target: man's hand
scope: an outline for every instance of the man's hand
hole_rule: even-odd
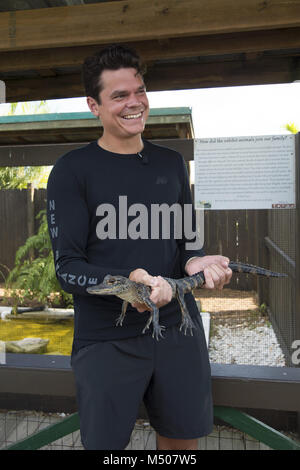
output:
[[[204,271],[205,279],[205,283],[203,287],[209,289],[222,289],[224,285],[228,284],[230,281],[232,276],[232,272],[230,268],[228,268],[229,258],[219,255],[210,255],[208,256],[200,257],[196,257],[191,259],[187,262],[185,267],[186,273],[190,276],[200,271]]]
[[[138,268],[131,272],[129,276],[129,279],[135,282],[139,282],[151,287],[152,291],[150,296],[150,300],[159,308],[165,305],[171,301],[172,297],[172,289],[168,282],[160,276],[155,277],[150,275],[146,270]],[[139,312],[143,312],[150,309],[143,303],[134,303],[131,305],[139,311]]]

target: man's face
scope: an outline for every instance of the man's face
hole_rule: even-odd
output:
[[[118,70],[107,70],[103,71],[101,77],[103,88],[100,94],[100,100],[101,104],[96,107],[99,116],[103,125],[104,131],[106,136],[112,136],[115,138],[128,138],[142,133],[149,113],[149,105],[144,83],[142,78],[134,68],[122,68]]]

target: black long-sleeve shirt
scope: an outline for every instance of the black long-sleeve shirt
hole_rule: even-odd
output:
[[[144,268],[153,276],[159,275],[178,278],[184,276],[184,267],[189,257],[205,255],[202,250],[187,250],[185,244],[187,240],[183,234],[181,238],[175,237],[172,222],[170,237],[160,225],[159,231],[151,216],[151,210],[165,203],[170,207],[174,204],[180,205],[183,210],[185,204],[192,204],[186,168],[182,156],[174,151],[151,143],[145,140],[141,158],[138,154],[117,154],[104,150],[94,141],[86,146],[70,152],[61,157],[54,166],[48,180],[47,197],[47,211],[49,231],[52,244],[57,277],[61,286],[65,291],[73,294],[75,315],[74,332],[74,340],[81,342],[118,339],[140,335],[149,317],[149,312],[140,313],[129,305],[123,327],[116,327],[115,322],[121,311],[122,301],[115,296],[99,296],[88,294],[86,288],[101,282],[106,274],[129,276],[130,272],[137,268]],[[177,301],[173,300],[160,310],[160,324],[168,326],[181,322],[181,314]],[[197,309],[193,296],[187,293],[186,302],[192,317],[197,314]]]

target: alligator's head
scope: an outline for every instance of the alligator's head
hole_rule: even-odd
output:
[[[92,294],[101,295],[118,295],[122,293],[130,287],[132,283],[128,278],[118,275],[114,276],[110,275],[106,275],[101,284],[95,286],[89,287],[86,289],[88,293]]]

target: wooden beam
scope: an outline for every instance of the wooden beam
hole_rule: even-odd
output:
[[[163,0],[152,2],[148,0],[124,0],[116,2],[107,2],[94,4],[30,10],[4,12],[0,14],[0,50],[4,51],[59,47],[65,47],[113,42],[148,40],[190,36],[296,27],[300,27],[300,0],[283,0],[279,2],[275,0],[262,1],[258,0],[243,0],[242,4],[233,0],[212,0],[208,2],[204,0]]]
[[[300,78],[300,64],[293,58],[264,58],[254,61],[237,61],[213,63],[183,63],[164,65],[150,67],[145,77],[148,91],[171,90],[248,85],[288,83]],[[84,96],[85,94],[81,81],[80,73],[53,77],[6,80],[6,90],[7,102],[28,101],[46,99],[54,99]]]
[[[137,50],[144,62],[150,62],[156,60],[178,59],[188,57],[207,56],[244,53],[254,53],[268,51],[280,51],[284,54],[285,50],[300,50],[300,28],[285,29],[224,34],[177,38],[170,40],[155,40],[134,42],[130,45]],[[40,49],[20,51],[0,52],[0,73],[30,70],[32,71],[47,70],[55,68],[81,66],[86,57],[98,51],[101,47],[100,45],[92,46],[65,47],[49,49]]]
[[[169,90],[215,87],[237,86],[267,84],[288,83],[300,78],[300,69],[297,73],[295,66],[296,62],[291,58],[282,58],[278,59],[270,58],[263,58],[256,61],[245,61],[247,60],[212,63],[190,63],[164,65],[150,68],[146,77],[147,88],[152,91]]]

